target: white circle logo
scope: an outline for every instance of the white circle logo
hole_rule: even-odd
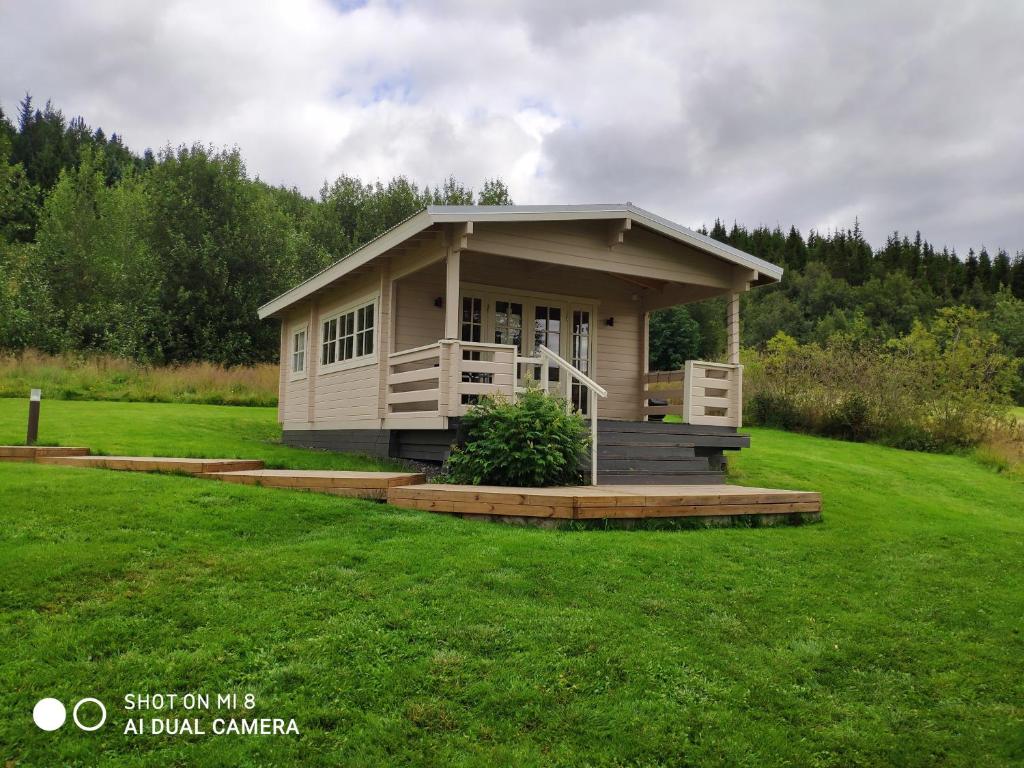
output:
[[[38,701],[33,710],[33,719],[36,725],[41,729],[45,731],[54,731],[60,728],[66,720],[66,710],[62,702],[54,698],[45,698]]]
[[[75,723],[82,731],[97,731],[105,722],[107,715],[106,709],[102,702],[95,698],[87,697],[78,701],[75,706],[72,715]],[[98,722],[91,726],[83,725],[78,716],[79,710],[84,703],[95,703],[100,709],[100,718]]]

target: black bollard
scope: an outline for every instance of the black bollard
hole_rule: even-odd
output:
[[[30,396],[28,426],[26,444],[33,445],[36,443],[38,436],[39,416],[40,412],[41,389],[31,389]]]

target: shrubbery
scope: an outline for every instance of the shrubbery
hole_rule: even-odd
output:
[[[810,432],[851,440],[870,440],[908,449],[938,451],[973,447],[990,438],[996,431],[1012,429],[1008,408],[1020,361],[1005,353],[997,336],[985,327],[985,316],[975,310],[961,307],[940,310],[935,320],[928,325],[917,322],[910,333],[883,343],[860,339],[854,334],[836,334],[825,344],[800,344],[781,332],[767,344],[766,351],[749,358],[745,373],[746,418],[751,423]]]
[[[448,481],[461,484],[537,487],[578,484],[581,478],[580,463],[589,446],[589,434],[585,420],[578,413],[566,414],[564,401],[548,396],[535,388],[521,394],[515,403],[504,399],[484,398],[462,418],[463,444],[453,451],[448,461]]]

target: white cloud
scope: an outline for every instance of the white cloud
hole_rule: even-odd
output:
[[[687,223],[700,224],[718,216],[750,223],[845,226],[857,215],[875,242],[892,229],[921,228],[931,240],[957,246],[1024,247],[1019,179],[1024,171],[1024,55],[1018,41],[1024,6],[997,2],[723,3],[530,2],[493,4],[457,0],[412,5],[378,1],[352,8],[319,0],[274,3],[174,1],[154,2],[70,1],[0,4],[0,103],[10,113],[25,90],[110,131],[117,130],[134,149],[197,141],[241,147],[250,171],[273,183],[294,184],[311,193],[342,172],[381,179],[402,173],[429,184],[452,172],[473,186],[495,174],[507,179],[518,202],[630,200]]]

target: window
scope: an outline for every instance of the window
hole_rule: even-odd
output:
[[[572,315],[571,342],[571,357],[570,362],[582,372],[589,375],[590,349],[589,341],[590,327],[590,312],[583,310],[573,310]],[[585,386],[574,379],[572,386],[572,402],[577,409],[586,415],[589,405],[589,393]]]
[[[300,374],[305,372],[306,342],[307,329],[305,327],[293,331],[292,337],[292,370],[293,374]]]
[[[505,301],[495,301],[495,343],[515,345],[521,351],[523,316],[523,307],[521,303]]]
[[[540,345],[544,345],[557,354],[561,354],[560,344],[561,330],[561,307],[541,306],[537,305],[535,309],[534,336],[534,347],[535,351]],[[552,362],[549,367],[549,382],[558,382],[560,375],[560,368]]]
[[[375,314],[375,301],[337,314],[322,321],[321,354],[321,362],[323,366],[371,357],[374,352]]]
[[[464,297],[462,300],[462,314],[461,341],[480,342],[482,337],[482,299],[473,297]]]

